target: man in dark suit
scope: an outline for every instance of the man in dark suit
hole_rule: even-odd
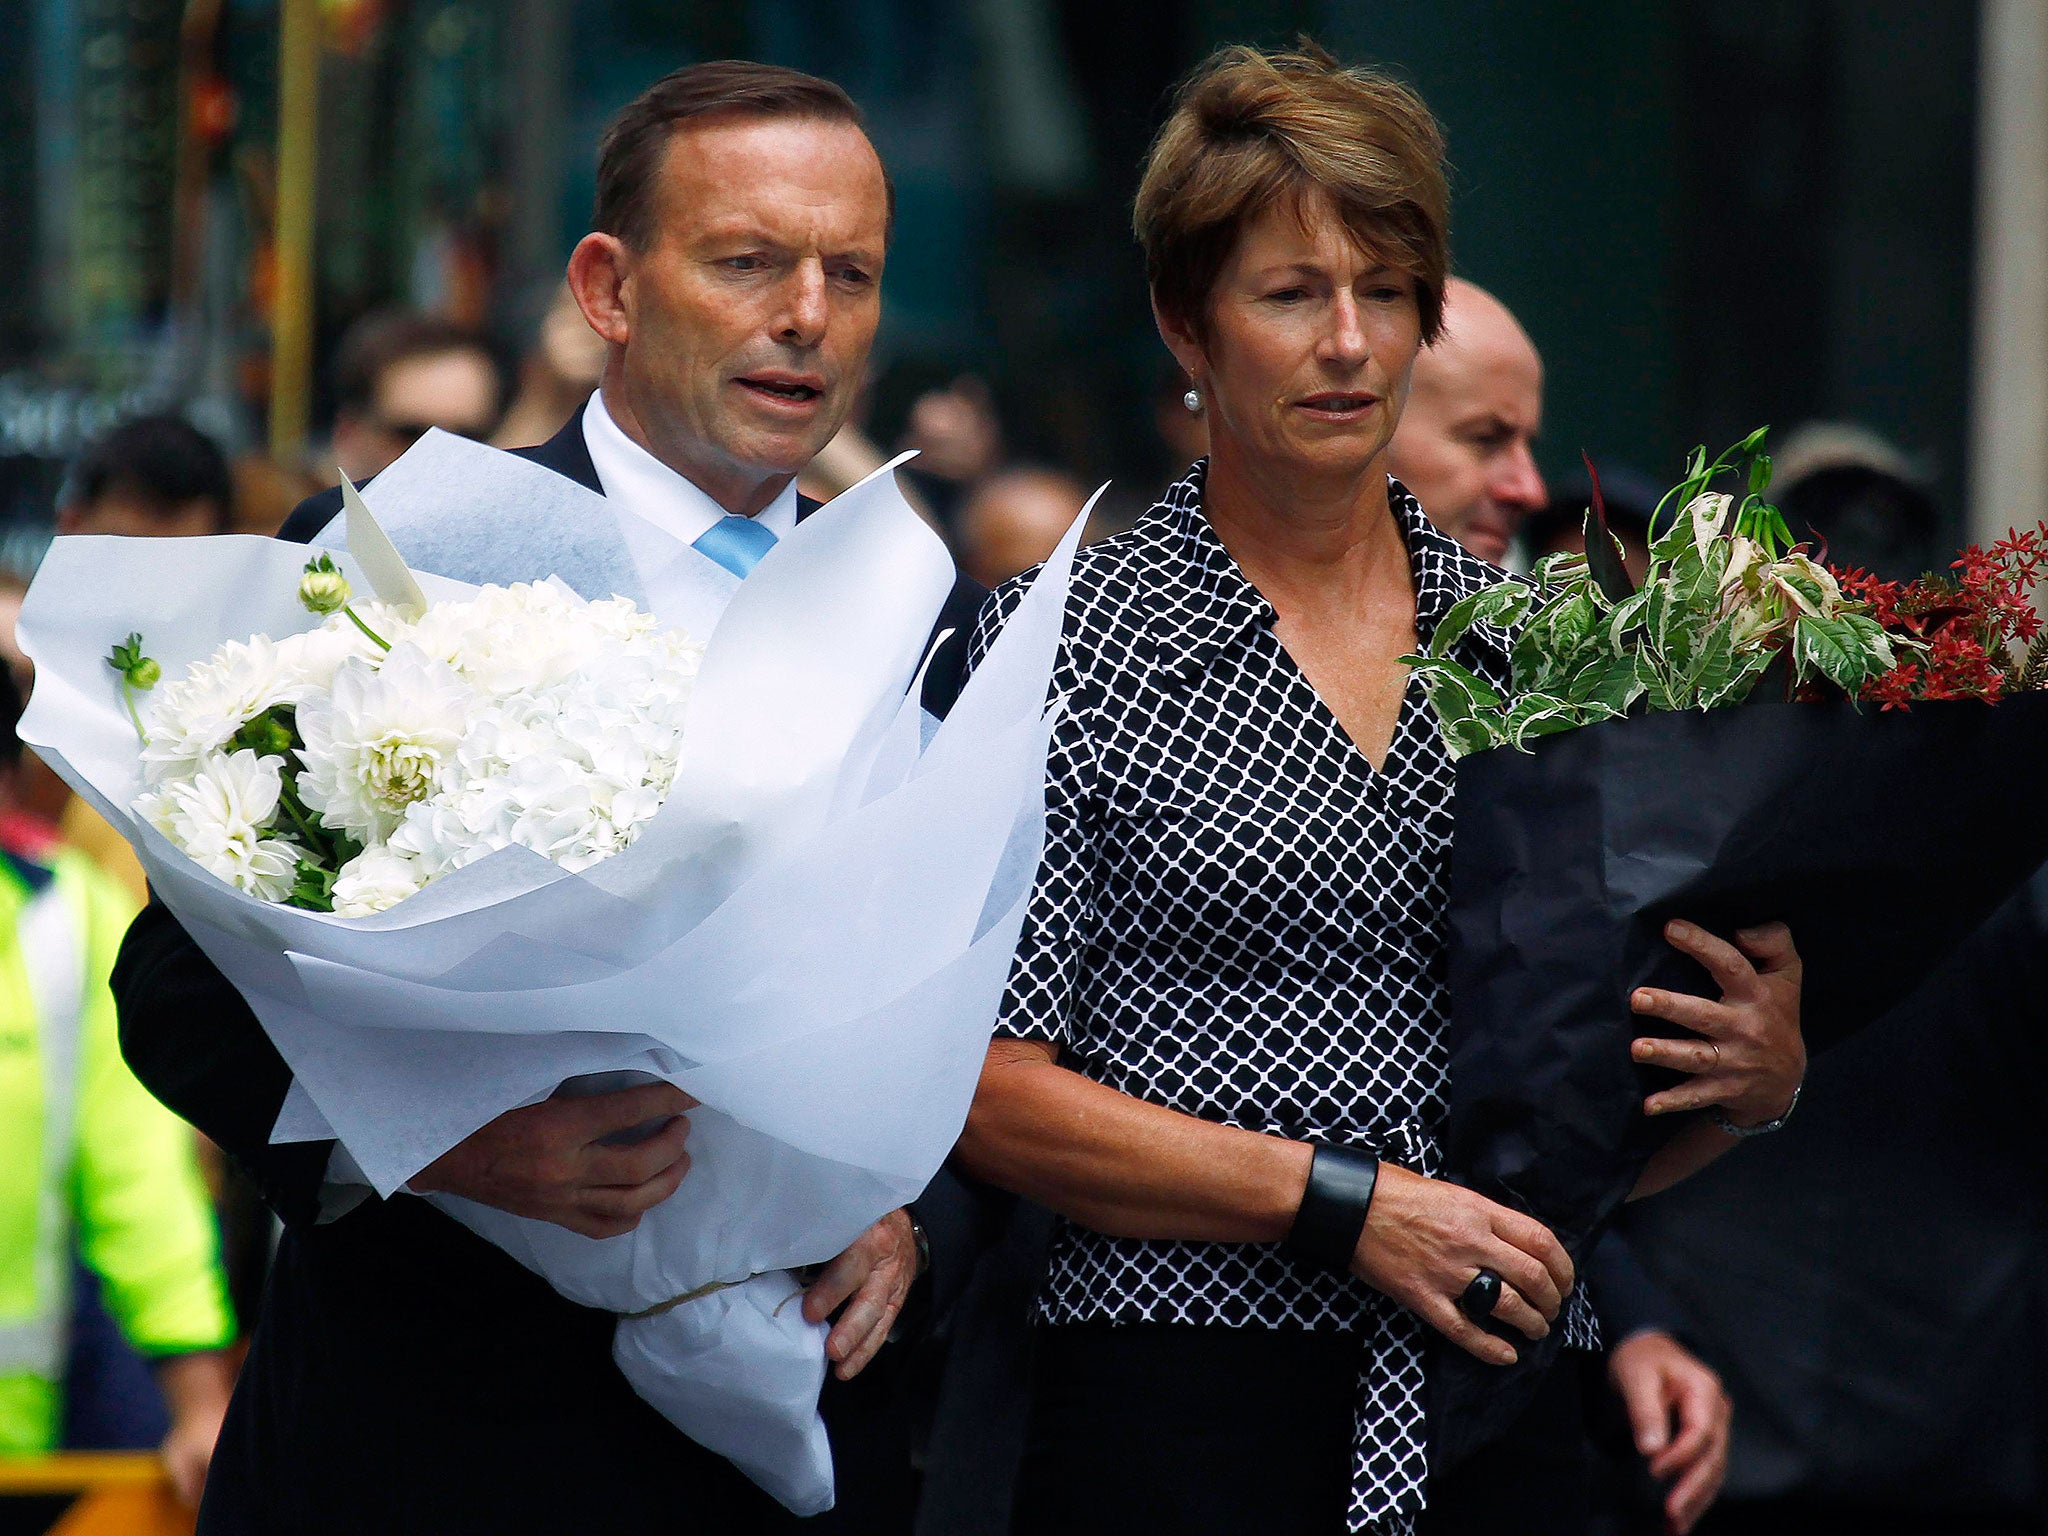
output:
[[[572,1305],[510,1258],[416,1198],[375,1199],[349,1183],[329,1144],[269,1144],[290,1072],[244,1003],[158,903],[131,930],[115,975],[125,1054],[142,1081],[251,1170],[286,1224],[263,1314],[214,1464],[200,1523],[205,1533],[620,1529],[644,1522],[666,1531],[772,1530],[787,1517],[728,1464],[686,1440],[633,1394],[610,1360],[611,1316]],[[887,178],[852,103],[837,86],[792,71],[731,61],[678,70],[622,111],[602,145],[595,227],[571,256],[569,283],[609,354],[600,390],[561,434],[524,454],[690,541],[741,577],[802,514],[794,476],[845,421],[875,332],[892,202]],[[661,1082],[591,1098],[550,1101],[501,1116],[415,1176],[412,1188],[454,1193],[595,1237],[625,1232],[687,1176],[688,1096]],[[945,1260],[972,1214],[958,1187],[942,1181],[915,1208],[886,1216],[813,1279],[803,1305],[814,1321],[837,1314],[826,1348],[838,1386],[864,1369],[889,1335],[931,1245]],[[892,1454],[856,1448],[875,1432],[878,1405],[855,1403],[833,1428],[844,1504],[873,1516],[892,1498]],[[961,648],[981,592],[963,579],[939,623],[956,633],[927,673],[926,703],[942,711],[959,687]],[[284,534],[306,540],[335,514],[338,491],[302,504]],[[608,1143],[615,1133],[673,1116],[665,1130],[629,1146]]]

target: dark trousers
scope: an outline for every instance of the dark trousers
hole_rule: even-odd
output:
[[[1346,1530],[1359,1344],[1346,1336],[1270,1329],[1091,1324],[1042,1329],[1027,1445],[1017,1495],[1014,1536],[1123,1536],[1148,1530],[1198,1536],[1339,1536]],[[1569,1356],[1506,1439],[1432,1485],[1423,1530],[1430,1536],[1581,1536],[1587,1520],[1579,1371]]]

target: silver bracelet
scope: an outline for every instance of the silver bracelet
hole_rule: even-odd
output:
[[[1798,1105],[1803,1089],[1803,1081],[1795,1092],[1785,1111],[1775,1118],[1756,1125],[1742,1126],[1732,1121],[1721,1106],[1714,1106],[1711,1112],[1713,1123],[1723,1133],[1739,1139],[1746,1139],[1771,1133],[1779,1130],[1788,1122]]]

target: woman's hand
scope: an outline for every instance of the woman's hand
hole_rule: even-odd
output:
[[[1572,1262],[1554,1236],[1540,1222],[1499,1205],[1461,1186],[1426,1178],[1392,1164],[1382,1163],[1368,1218],[1353,1258],[1353,1273],[1422,1318],[1456,1344],[1486,1363],[1509,1366],[1518,1358],[1514,1347],[1468,1320],[1456,1303],[1481,1269],[1492,1269],[1504,1282],[1493,1315],[1533,1340],[1546,1337],[1576,1279]]]
[[[1673,922],[1666,925],[1666,937],[1674,947],[1703,964],[1722,990],[1720,1001],[1648,988],[1637,989],[1632,998],[1633,1011],[1685,1027],[1701,1038],[1638,1038],[1632,1045],[1633,1060],[1690,1074],[1692,1080],[1646,1098],[1645,1114],[1660,1115],[1717,1106],[1737,1125],[1758,1125],[1786,1114],[1805,1075],[1806,1053],[1800,1027],[1802,965],[1788,929],[1779,923],[1737,932],[1733,946],[1691,923]]]

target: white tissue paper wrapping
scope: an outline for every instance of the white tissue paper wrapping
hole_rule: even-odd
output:
[[[914,690],[929,633],[954,579],[950,559],[883,470],[801,522],[742,583],[654,525],[527,460],[435,433],[377,478],[364,497],[431,601],[553,573],[591,599],[621,594],[707,643],[671,797],[630,848],[576,875],[514,847],[450,874],[387,912],[358,920],[261,903],[202,870],[129,809],[142,787],[137,740],[106,652],[134,629],[170,680],[226,640],[298,632],[320,622],[296,603],[303,548],[257,537],[57,539],[25,600],[19,633],[38,675],[21,736],[133,843],[156,890],[250,1004],[295,1074],[273,1140],[337,1139],[382,1196],[491,1119],[587,1073],[632,1072],[667,1079],[695,1097],[687,1177],[631,1234],[601,1241],[449,1196],[427,1197],[581,1303],[627,1315],[717,1282],[743,1282],[617,1327],[614,1358],[636,1390],[694,1440],[727,1457],[797,1514],[821,1512],[834,1497],[829,1449],[816,1409],[826,1328],[804,1322],[789,1268],[824,1261],[926,1186],[960,1132],[1007,976],[1042,844],[1047,695],[1079,520],[935,733]],[[338,519],[322,536],[357,589],[389,590],[395,570]]]

